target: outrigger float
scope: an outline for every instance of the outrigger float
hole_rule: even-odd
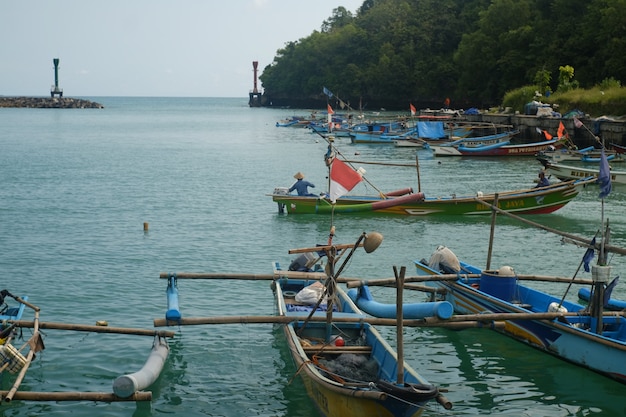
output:
[[[28,401],[94,401],[101,402],[134,401],[151,401],[153,393],[144,390],[156,381],[159,376],[169,352],[167,337],[174,337],[174,332],[129,328],[111,327],[105,322],[99,322],[95,325],[89,325],[47,322],[40,322],[39,318],[40,308],[30,303],[27,296],[15,296],[7,290],[1,290],[0,295],[0,320],[1,324],[0,335],[0,375],[6,373],[17,374],[9,390],[0,390],[0,397],[3,402],[10,402],[15,400]],[[45,349],[41,330],[45,329],[136,335],[155,337],[148,360],[139,371],[121,376],[113,381],[113,392],[37,392],[19,389],[36,354]],[[18,349],[15,344],[21,329],[32,329],[32,336]],[[35,313],[32,320],[22,320],[26,306]],[[9,297],[18,304],[10,307],[6,302]]]

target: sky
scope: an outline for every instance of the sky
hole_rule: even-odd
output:
[[[259,75],[286,43],[307,37],[332,15],[333,9],[342,6],[355,14],[364,0],[107,0],[97,1],[75,0],[8,0],[0,2],[0,40],[0,96],[48,96],[54,83],[54,58],[59,58],[59,85],[66,97],[132,96],[187,97],[247,97],[254,84],[252,61],[259,61]]]

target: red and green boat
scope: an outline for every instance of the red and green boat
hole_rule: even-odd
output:
[[[482,215],[491,213],[491,206],[497,201],[497,205],[500,209],[517,214],[544,214],[551,213],[561,208],[575,198],[586,184],[594,182],[595,178],[584,178],[554,184],[546,187],[508,191],[493,194],[441,197],[429,197],[420,192],[415,193],[411,188],[376,196],[355,196],[347,195],[337,198],[333,205],[327,194],[316,196],[304,196],[290,195],[285,188],[277,188],[270,196],[278,204],[279,213],[298,214],[364,213],[374,213],[419,216],[430,215]]]

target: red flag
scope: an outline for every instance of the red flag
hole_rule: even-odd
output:
[[[410,103],[410,111],[412,116],[415,116],[416,114],[416,109],[412,103]]]
[[[356,186],[362,179],[361,174],[339,159],[335,159],[331,165],[330,174],[330,188],[329,193],[331,202],[335,203],[336,199],[346,194]]]
[[[559,127],[557,132],[557,136],[559,139],[565,136],[566,135],[565,128],[562,122],[560,122]]]
[[[334,112],[331,106],[330,105],[329,103],[327,106],[327,110],[328,114],[332,115],[333,113],[334,115]]]

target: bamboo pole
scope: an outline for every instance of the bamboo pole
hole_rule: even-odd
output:
[[[574,241],[579,242],[589,247],[590,240],[565,232],[560,231],[529,220],[503,210],[489,203],[478,198],[475,198],[475,201],[486,206],[491,207],[491,209],[507,216],[532,226],[570,239]],[[626,255],[626,249],[610,245],[605,245],[605,251]],[[599,249],[600,244],[596,244],[596,249]],[[595,179],[588,182],[590,183],[595,182]]]
[[[180,272],[174,273],[160,273],[160,278],[164,279],[168,278],[174,274],[177,279],[227,279],[250,280],[273,280],[281,278],[310,279],[327,279],[326,273],[320,272],[282,271],[278,271],[273,274],[203,273]],[[384,278],[368,280],[354,277],[337,277],[337,283],[346,283],[348,288],[358,287],[363,285],[376,286],[386,286],[395,287],[396,278]],[[457,279],[472,278],[479,278],[480,274],[443,274],[439,275],[425,275],[406,277],[405,283],[436,281],[453,281]],[[568,277],[545,276],[537,275],[517,275],[518,279],[522,280],[556,282],[562,282],[569,283],[572,279]],[[585,285],[591,284],[592,280],[575,280],[574,283]],[[411,288],[405,284],[405,288],[423,290],[420,288]],[[426,292],[429,287],[423,287]]]
[[[14,400],[34,401],[88,401],[111,402],[146,401],[152,401],[152,392],[138,392],[127,398],[121,398],[112,393],[98,392],[33,392],[21,391],[16,393],[13,397]],[[0,397],[3,398],[9,393],[5,390],[0,392]]]
[[[490,230],[490,235],[487,258],[486,267],[488,271],[491,267],[491,261],[493,249],[493,244],[495,236],[495,228],[496,224],[497,212],[492,210],[492,214]],[[499,195],[500,194],[496,193],[494,199],[493,206],[497,207],[498,203]]]
[[[472,278],[480,278],[480,274],[435,274],[431,275],[424,275],[408,277],[405,278],[405,283],[443,281],[454,281]],[[521,280],[550,282],[569,283],[570,282],[583,285],[588,285],[592,284],[593,280],[585,280],[579,279],[573,280],[567,277],[546,276],[536,275],[516,275],[517,279]],[[366,280],[355,280],[347,282],[346,284],[349,289],[366,285],[369,286],[395,286],[395,278],[382,278],[384,279]]]
[[[41,322],[38,327],[41,329],[67,330],[74,331],[82,331],[98,333],[109,333],[148,336],[175,337],[175,332],[171,331],[164,331],[148,329],[121,328],[119,327],[100,326],[53,322]],[[19,327],[26,328],[33,328],[36,321],[11,321]]]
[[[273,316],[222,316],[187,318],[182,318],[179,320],[169,322],[165,319],[154,319],[154,327],[162,327],[170,325],[207,325],[230,324],[285,324],[298,321],[321,322],[326,322],[326,317],[314,316],[309,318],[305,316]],[[464,320],[464,316],[454,316],[450,319],[442,320],[434,318],[420,319],[404,319],[403,325],[409,327],[449,327],[458,329],[470,327],[483,327],[484,322],[492,321],[488,315],[472,315],[470,320]],[[333,317],[333,323],[367,323],[372,325],[395,326],[398,324],[396,319],[392,319],[369,317]],[[544,313],[559,316],[568,313]],[[481,318],[487,316],[485,320]],[[474,319],[479,317],[479,321]]]
[[[404,362],[403,329],[403,295],[404,279],[406,268],[402,265],[399,275],[395,265],[393,268],[397,281],[396,288],[396,310],[397,324],[396,328],[397,336],[397,384],[404,384]]]

